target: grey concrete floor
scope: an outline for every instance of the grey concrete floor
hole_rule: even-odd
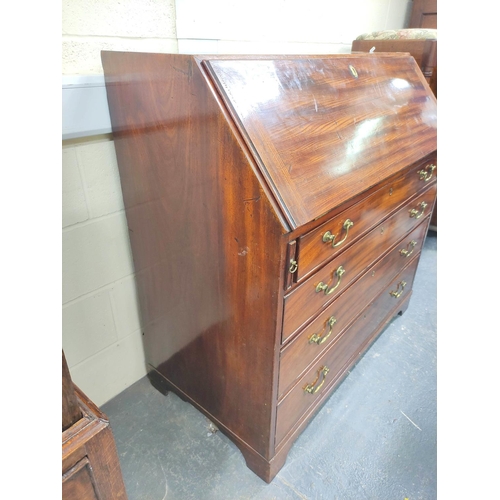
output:
[[[194,408],[170,392],[166,397],[153,388],[146,376],[101,407],[108,416],[115,438],[129,500],[212,500],[259,499],[294,500],[298,499],[353,500],[430,500],[436,498],[437,483],[436,364],[437,304],[436,298],[437,246],[436,232],[430,231],[424,246],[409,307],[404,315],[393,320],[326,403],[292,447],[285,464],[271,484],[267,484],[250,471],[237,447],[220,432],[213,432],[209,421]]]

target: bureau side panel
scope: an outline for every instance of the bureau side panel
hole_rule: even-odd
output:
[[[279,318],[280,291],[282,287],[281,238],[285,231],[252,169],[251,162],[192,56],[103,52],[102,57],[133,256],[144,331],[144,342],[148,363],[182,393],[260,455],[269,457],[272,439],[274,370],[276,361],[275,342]]]

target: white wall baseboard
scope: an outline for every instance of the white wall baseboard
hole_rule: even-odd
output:
[[[69,75],[62,77],[62,140],[71,139],[103,134],[111,133],[111,122],[108,107],[104,76],[102,75]]]

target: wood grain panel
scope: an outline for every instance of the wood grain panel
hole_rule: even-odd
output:
[[[408,260],[417,257],[424,242],[429,220],[427,219],[402,240],[378,262],[364,273],[358,280],[327,307],[288,344],[282,350],[280,360],[279,393],[281,398],[303,371],[330,346],[351,322],[376,295],[408,264]],[[315,334],[320,336],[322,344],[311,342],[311,337]],[[328,321],[333,315],[335,322],[330,333]],[[411,255],[407,258],[401,251],[410,248]],[[417,242],[414,246],[410,244],[413,241]]]
[[[418,225],[421,220],[410,217],[410,210],[420,208],[420,203],[426,202],[427,206],[424,213],[430,214],[436,197],[436,185],[434,184],[411,200],[394,214],[369,232],[355,244],[338,255],[324,267],[305,281],[286,296],[283,329],[283,338],[290,336],[305,324],[311,316],[331,302],[374,262],[386,252],[402,237]],[[336,271],[341,265],[345,271],[338,286],[329,296],[322,292],[316,292],[316,288],[319,283],[325,283],[331,288],[339,282]]]
[[[393,281],[363,312],[350,327],[333,344],[324,355],[300,380],[281,402],[278,407],[276,438],[277,444],[281,441],[310,406],[326,392],[345,371],[345,367],[350,365],[359,354],[363,345],[374,335],[374,325],[379,325],[398,305],[405,297],[404,293],[397,299],[389,294],[396,289],[401,280],[406,282],[406,294],[411,289],[418,261],[414,259]],[[314,389],[319,387],[318,391],[312,394],[305,391],[305,387],[312,384],[317,379]],[[330,371],[324,376],[320,372],[326,366]],[[320,385],[324,377],[325,383],[321,387]]]
[[[299,281],[312,272],[324,262],[351,245],[372,228],[386,218],[420,190],[424,189],[428,184],[421,178],[419,171],[430,171],[429,182],[433,182],[437,175],[437,168],[431,172],[429,168],[430,165],[438,165],[434,154],[424,162],[420,162],[410,170],[409,174],[387,184],[358,203],[350,207],[329,221],[323,224],[314,230],[299,238],[299,245],[297,281]],[[334,247],[331,243],[323,241],[323,237],[327,231],[336,236],[332,244],[339,245]],[[349,228],[346,236],[346,231],[343,227],[344,223],[348,218],[355,224]],[[345,238],[344,244],[338,243]]]
[[[103,57],[113,129],[137,279],[145,330],[144,342],[148,363],[180,391],[187,394],[210,414],[263,456],[270,455],[274,391],[275,341],[281,314],[279,290],[283,290],[285,248],[281,237],[286,231],[255,174],[251,160],[201,70],[191,56],[156,54],[104,53]]]
[[[367,189],[435,150],[436,136],[436,105],[413,58],[403,55],[387,57],[368,54],[351,55],[326,57],[321,59],[261,60],[210,60],[206,65],[240,124],[265,176],[274,188],[291,225],[295,228],[323,215],[334,206],[345,202],[358,192],[361,182]],[[336,185],[333,199],[331,185]],[[349,68],[355,66],[355,75]]]
[[[75,391],[82,418],[62,433],[62,446],[63,500],[96,498],[100,500],[128,500],[120,468],[119,460],[113,436],[107,417],[79,388],[75,386]]]
[[[62,431],[67,429],[72,425],[82,418],[82,413],[79,407],[77,399],[64,352],[62,352]]]
[[[411,16],[409,24],[409,28],[437,29],[437,0],[413,0],[413,4]]]
[[[279,436],[276,440],[279,380],[296,355],[280,360],[283,337],[294,345],[304,328],[372,266],[378,273],[393,264],[375,264],[415,227],[427,227],[426,216],[411,220],[408,213],[420,200],[421,187],[397,185],[398,179],[419,163],[434,157],[436,149],[436,101],[412,57],[398,54],[369,54],[313,56],[200,56],[103,51],[102,58],[144,329],[144,344],[151,377],[162,391],[173,390],[211,419],[240,448],[249,467],[268,483],[283,465],[287,448],[295,435],[333,385],[305,407],[287,402],[295,389],[281,389]],[[363,205],[353,237],[337,254],[314,254],[304,236],[392,182],[394,190]],[[343,346],[337,380],[382,327],[378,316],[370,311],[370,321]],[[333,295],[311,297],[303,291],[320,280],[329,282],[336,264],[347,266],[342,285]],[[383,280],[372,286],[369,278],[360,284],[359,307],[367,304]],[[294,281],[295,259],[305,265],[300,284]],[[435,180],[426,192],[428,204],[434,202]],[[296,361],[301,373],[289,372],[293,379],[309,370]],[[343,306],[349,324],[356,312]],[[407,305],[405,297],[388,314]],[[328,344],[323,354],[332,353]]]
[[[63,474],[62,483],[62,496],[63,500],[101,500],[95,489],[90,463],[87,458],[84,458],[65,474]]]

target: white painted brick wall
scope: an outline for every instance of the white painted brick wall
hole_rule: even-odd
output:
[[[70,371],[72,378],[87,395],[92,394],[91,398],[97,405],[101,405],[124,390],[146,374],[142,355],[138,355],[143,349],[140,330],[114,343],[78,364],[70,367]]]
[[[63,74],[89,74],[102,73],[100,50],[114,50],[177,53],[177,45],[175,7],[175,0],[62,0],[62,60]]]
[[[237,2],[233,0],[176,0],[177,18],[177,34],[180,53],[271,53],[300,54],[349,53],[354,39],[363,32],[387,29],[398,29],[406,26],[411,12],[412,0],[316,0],[310,3],[299,0],[254,0],[250,2]]]
[[[76,148],[63,148],[62,155],[62,161],[63,165],[62,174],[62,203],[63,207],[62,218],[62,222],[63,228],[79,222],[86,221],[89,217],[80,171],[78,167],[76,152]]]
[[[113,143],[110,141],[84,143],[76,149],[78,162],[81,167],[82,178],[85,184],[85,189],[89,206],[90,216],[94,218],[124,210],[118,167]]]
[[[97,219],[93,219],[80,225],[68,227],[63,230],[63,247],[62,260],[63,282],[63,304],[133,273],[133,266],[125,215],[123,211],[115,214]]]
[[[102,73],[100,50],[113,50],[176,53],[350,53],[352,39],[364,31],[403,28],[408,19],[412,0],[320,0],[308,3],[297,0],[256,0],[244,3],[230,0],[129,0],[63,0],[62,33],[62,68],[65,75]],[[110,135],[63,142],[62,158],[63,294],[63,346],[73,380],[98,405],[103,404],[146,374],[140,315],[134,278],[134,271],[113,142]]]
[[[62,29],[63,35],[96,36],[138,38],[176,38],[175,11],[175,2],[166,0],[63,0]]]
[[[162,38],[164,39],[144,39],[138,38],[128,39],[124,39],[109,37],[86,37],[71,35],[62,36],[62,58],[63,74],[69,75],[78,74],[100,74],[103,72],[102,68],[100,50],[115,50],[128,51],[149,52],[178,53],[178,43],[176,39]]]
[[[113,140],[108,135],[83,140],[65,141],[62,152],[63,204],[62,261],[62,285],[63,307],[62,312],[63,346],[73,380],[96,404],[101,405],[146,374],[139,307],[135,287],[133,263]]]
[[[63,228],[62,243],[63,346],[73,380],[97,405],[101,405],[146,374],[140,315],[135,286],[133,264],[114,146],[110,135],[63,142],[62,159],[62,224]],[[178,49],[175,18],[175,0],[62,0],[62,67],[64,75],[102,73],[100,50],[114,50],[177,53]]]
[[[66,357],[73,366],[78,364],[117,341],[117,335],[109,290],[104,290],[91,294],[63,306],[62,317],[62,326],[65,333],[64,348]]]

